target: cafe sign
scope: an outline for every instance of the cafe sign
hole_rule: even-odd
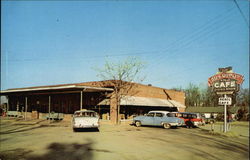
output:
[[[218,94],[221,93],[229,93],[231,94],[239,91],[240,85],[241,84],[243,83],[244,79],[244,78],[242,75],[238,74],[232,72],[232,67],[229,67],[225,68],[219,68],[219,72],[213,76],[208,79],[208,85],[214,89],[212,90]]]
[[[212,91],[216,93],[219,97],[218,98],[218,105],[224,105],[224,132],[227,132],[228,128],[227,121],[227,106],[233,105],[233,97],[235,100],[236,95],[235,92],[236,94],[239,90],[240,86],[243,82],[244,81],[244,77],[243,76],[239,74],[233,73],[232,68],[233,67],[228,67],[224,68],[219,68],[219,72],[213,76],[209,78],[208,79],[208,84],[211,88],[212,86]]]

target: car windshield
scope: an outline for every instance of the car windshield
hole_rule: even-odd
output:
[[[188,118],[188,115],[186,114],[182,114],[183,119],[184,118]]]
[[[174,116],[176,117],[182,117],[182,114],[180,113],[171,113],[176,115]]]
[[[94,112],[77,112],[73,115],[76,117],[97,117],[97,114]]]
[[[170,117],[176,117],[176,114],[174,113],[168,113],[167,116]]]
[[[154,113],[150,112],[152,113],[148,113],[147,116],[150,117],[154,117]]]
[[[197,118],[197,115],[196,114],[192,114],[192,118]]]
[[[163,113],[157,113],[156,112],[155,117],[163,117]]]

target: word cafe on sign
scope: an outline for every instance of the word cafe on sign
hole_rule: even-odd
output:
[[[242,75],[234,73],[232,73],[232,71],[230,67],[228,67],[228,70],[223,70],[223,72],[220,72],[215,75],[209,78],[208,81],[208,85],[214,89],[212,90],[218,94],[222,93],[222,94],[226,93],[230,93],[231,94],[239,91],[240,85],[244,81],[244,77]],[[218,70],[220,71],[220,69]]]

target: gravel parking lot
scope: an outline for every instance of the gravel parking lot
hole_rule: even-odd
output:
[[[199,160],[203,159],[214,160],[247,160],[249,156],[249,136],[228,137],[216,134],[212,134],[205,130],[200,128],[190,129],[185,128],[169,129],[165,129],[154,127],[141,127],[137,128],[128,124],[113,125],[102,122],[99,131],[93,130],[82,130],[73,133],[70,122],[59,122],[50,124],[46,121],[21,121],[1,119],[1,137],[0,156],[2,160],[10,159],[37,160],[58,160],[56,159],[65,160],[127,160],[164,160],[168,159],[175,160],[183,159],[188,160]],[[248,126],[244,129],[249,130]]]

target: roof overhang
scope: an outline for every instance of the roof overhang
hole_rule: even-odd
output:
[[[0,94],[6,94],[10,93],[25,92],[40,91],[57,90],[72,89],[76,89],[84,91],[88,92],[87,91],[95,92],[93,91],[113,91],[113,89],[111,88],[95,87],[88,86],[72,85],[66,85],[64,86],[59,86],[41,87],[25,88],[10,89],[1,91],[0,90]]]
[[[125,96],[121,98],[121,100],[120,105],[124,105],[141,106],[147,106],[164,107],[173,107],[182,108],[186,108],[186,106],[174,100],[163,99],[157,98],[140,97],[130,96]],[[110,101],[109,99],[105,99],[98,104],[99,105],[110,105]]]

